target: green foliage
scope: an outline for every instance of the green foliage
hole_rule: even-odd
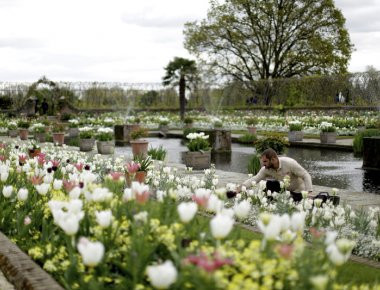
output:
[[[284,151],[286,146],[289,145],[289,144],[283,136],[276,134],[272,134],[272,136],[265,137],[261,139],[258,139],[258,140],[255,144],[256,149],[258,153],[260,153],[269,148],[271,148],[277,152],[277,154],[283,154]]]
[[[71,119],[73,119],[73,115],[69,113],[64,113],[63,115],[62,113],[61,119],[60,117],[61,121],[66,122],[70,120]]]
[[[154,147],[149,148],[148,153],[149,157],[150,155],[153,160],[159,160],[164,161],[167,153],[167,150],[164,149],[162,145],[161,145],[157,148],[152,148]]]
[[[363,138],[365,137],[380,136],[380,129],[367,129],[363,131],[357,133],[354,138],[353,143],[354,154],[358,156],[361,156],[363,153]]]
[[[256,118],[249,118],[246,120],[246,124],[249,126],[254,126],[258,124],[258,119]]]
[[[207,151],[210,149],[210,145],[208,140],[208,136],[207,136],[202,132],[200,133],[192,133],[189,135],[193,134],[194,136],[190,138],[187,136],[188,140],[189,139],[191,140],[187,143],[187,147],[191,152],[200,151]]]
[[[256,88],[250,83],[256,79],[274,79],[282,77],[317,74],[345,73],[352,50],[352,46],[349,34],[345,26],[345,20],[340,10],[336,8],[333,1],[323,1],[316,6],[314,0],[296,1],[282,1],[272,0],[262,1],[240,0],[227,0],[222,2],[213,1],[206,19],[199,22],[186,23],[184,31],[185,39],[185,47],[191,53],[198,56],[204,62],[212,67],[215,72],[231,76],[245,84],[250,88]],[[291,30],[291,37],[282,37],[289,34]]]
[[[64,133],[65,131],[65,126],[61,123],[54,123],[52,126],[52,132],[55,133]]]
[[[302,131],[303,127],[302,123],[298,122],[290,122],[289,125],[289,131]]]
[[[91,139],[94,135],[94,133],[92,129],[90,128],[85,128],[87,127],[83,128],[81,128],[83,129],[79,131],[79,135],[80,139]]]
[[[150,166],[151,166],[153,162],[151,156],[145,157],[141,155],[136,155],[135,157],[134,155],[133,161],[140,164],[139,172],[140,171],[148,172],[146,171],[148,171]]]
[[[20,128],[24,129],[28,129],[30,126],[30,122],[26,120],[20,120],[19,122],[18,120],[17,126]]]
[[[261,155],[255,154],[250,157],[247,167],[248,173],[255,175],[258,173],[261,168],[260,157],[260,156]]]
[[[247,132],[245,133],[243,134],[245,135],[240,136],[238,140],[240,142],[238,143],[248,144],[252,144],[256,142],[257,140],[257,136],[255,134],[251,134]]]
[[[223,127],[223,123],[220,121],[215,121],[213,124],[214,128],[222,128]]]
[[[132,140],[136,140],[140,138],[148,136],[148,132],[146,128],[138,128],[138,129],[131,132],[130,135],[130,136]]]
[[[187,117],[184,118],[184,123],[187,124],[193,124],[194,120],[193,118],[187,116]]]
[[[159,94],[158,92],[154,90],[150,90],[142,95],[139,102],[140,106],[144,107],[150,107],[158,102]]]
[[[79,147],[79,138],[70,138],[68,142],[69,147],[70,146]]]

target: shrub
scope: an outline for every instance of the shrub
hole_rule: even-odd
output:
[[[184,123],[187,124],[192,124],[194,121],[194,119],[190,117],[185,117],[184,119]]]
[[[165,160],[165,159],[167,152],[162,146],[161,144],[158,148],[155,148],[151,147],[148,151],[148,155],[154,160],[161,160],[161,161]]]
[[[303,127],[302,123],[299,121],[291,121],[293,122],[289,122],[289,131],[302,131]]]
[[[254,126],[258,124],[258,119],[256,118],[250,118],[246,120],[246,124],[249,126]]]
[[[267,137],[260,139],[257,140],[255,144],[256,150],[260,153],[269,148],[271,148],[277,152],[277,154],[281,154],[284,152],[285,148],[289,144],[283,136],[276,134],[272,134],[272,136]]]
[[[366,130],[359,132],[355,135],[353,142],[353,146],[354,154],[357,156],[361,156],[363,153],[363,138],[365,137],[380,136],[380,129],[366,129]]]
[[[248,173],[255,175],[258,173],[261,168],[260,157],[260,156],[261,155],[255,154],[250,157],[247,167]]]
[[[223,125],[222,121],[215,121],[213,124],[214,128],[222,128],[223,126]]]
[[[20,120],[17,124],[17,125],[19,128],[28,129],[30,126],[30,122],[26,120]]]
[[[132,140],[136,140],[140,138],[148,136],[148,133],[146,128],[138,128],[138,129],[131,132],[130,135],[130,136]]]
[[[73,118],[72,114],[68,113],[64,113],[63,115],[62,113],[61,120],[62,121],[68,121]]]
[[[245,134],[239,137],[238,141],[239,143],[248,144],[252,144],[256,142],[257,140],[257,136],[255,134],[245,133]]]
[[[209,136],[204,134],[204,132],[199,132],[201,133],[191,133],[186,136],[186,138],[190,140],[187,145],[188,149],[192,152],[201,151],[205,151],[209,150],[210,146],[209,142],[208,140]]]

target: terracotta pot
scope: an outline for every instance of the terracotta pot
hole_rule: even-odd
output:
[[[20,127],[19,131],[19,135],[21,140],[27,140],[28,138],[28,129],[21,129]]]
[[[99,154],[113,154],[115,146],[114,141],[97,141],[97,149]]]
[[[145,140],[132,140],[134,141],[130,141],[132,149],[132,152],[134,156],[138,156],[147,157],[147,154],[149,141]]]
[[[53,133],[53,143],[58,145],[61,146],[64,144],[64,133]]]
[[[249,133],[254,135],[255,134],[257,133],[257,128],[254,126],[248,126],[247,129]]]
[[[46,133],[34,133],[34,137],[37,141],[41,143],[46,142]]]
[[[35,149],[29,149],[29,157],[32,158],[33,158],[37,156],[41,153],[41,149],[39,148]]]
[[[194,152],[184,152],[183,156],[184,160],[184,164],[188,167],[192,167],[195,170],[200,170],[210,168],[211,162],[211,151],[199,152],[201,151],[198,151]]]
[[[14,129],[12,130],[8,130],[8,133],[9,137],[14,138],[18,136],[19,136],[19,132],[18,129]]]
[[[93,139],[80,139],[79,142],[80,151],[83,152],[87,152],[92,151],[95,144],[95,140]]]
[[[301,131],[289,131],[288,134],[288,138],[289,142],[295,142],[302,141],[303,139],[303,132]]]
[[[320,140],[322,144],[332,144],[336,143],[336,136],[337,136],[336,132],[321,132],[320,135]]]
[[[146,176],[146,172],[144,171],[137,171],[135,174],[135,181],[137,181],[141,183],[144,183],[145,181]]]

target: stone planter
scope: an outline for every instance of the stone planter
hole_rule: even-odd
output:
[[[114,152],[115,145],[114,141],[97,141],[97,149],[99,154],[113,154]]]
[[[255,135],[257,132],[257,128],[254,126],[248,126],[247,129],[249,134]]]
[[[95,144],[95,140],[93,139],[80,139],[79,142],[80,151],[83,152],[87,152],[92,151]]]
[[[215,129],[211,130],[206,130],[204,131],[206,135],[209,135],[209,139],[210,145],[212,149],[212,152],[219,153],[231,152],[231,132],[230,130],[218,129]]]
[[[288,138],[289,142],[298,142],[303,140],[303,132],[301,131],[289,131],[288,134]]]
[[[201,151],[192,152],[188,151],[183,153],[183,159],[184,163],[187,167],[191,167],[195,170],[199,170],[206,169],[210,168],[211,162],[211,151],[199,152]]]
[[[28,129],[21,129],[20,127],[19,131],[19,135],[21,140],[27,140],[28,138]]]
[[[34,133],[34,137],[38,142],[42,143],[46,142],[46,133]]]
[[[19,136],[19,132],[18,129],[14,129],[12,130],[8,130],[8,133],[9,137],[13,138],[17,138],[15,137]]]
[[[137,124],[126,124],[124,125],[116,125],[114,126],[115,144],[117,146],[124,146],[130,143],[131,140],[130,133],[139,129],[141,125]]]
[[[132,152],[134,156],[141,156],[146,159],[147,155],[149,141],[145,140],[141,140],[137,139],[139,140],[134,140],[130,141],[131,146],[132,148]]]
[[[329,144],[336,143],[336,136],[337,136],[336,132],[321,132],[320,135],[320,140],[322,144]]]
[[[64,143],[64,135],[66,134],[62,133],[54,133],[52,134],[53,136],[53,143],[59,146],[62,146]]]
[[[70,137],[74,138],[77,137],[78,137],[79,133],[79,128],[69,128],[68,132]]]

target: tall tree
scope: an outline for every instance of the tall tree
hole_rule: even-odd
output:
[[[345,28],[345,19],[340,10],[335,7],[333,0],[225,0],[222,4],[215,0],[210,0],[211,7],[206,18],[199,23],[195,22],[187,23],[184,30],[185,38],[185,47],[203,61],[213,66],[215,71],[250,85],[257,79],[267,79],[308,75],[315,74],[328,74],[345,73],[352,50],[349,34]]]
[[[179,85],[179,92],[180,114],[181,120],[185,119],[184,118],[186,101],[185,97],[186,89],[190,89],[190,86],[195,84],[197,80],[197,69],[195,60],[184,59],[186,58],[175,57],[165,68],[166,73],[163,79],[163,85],[166,86],[171,85],[175,86]]]

